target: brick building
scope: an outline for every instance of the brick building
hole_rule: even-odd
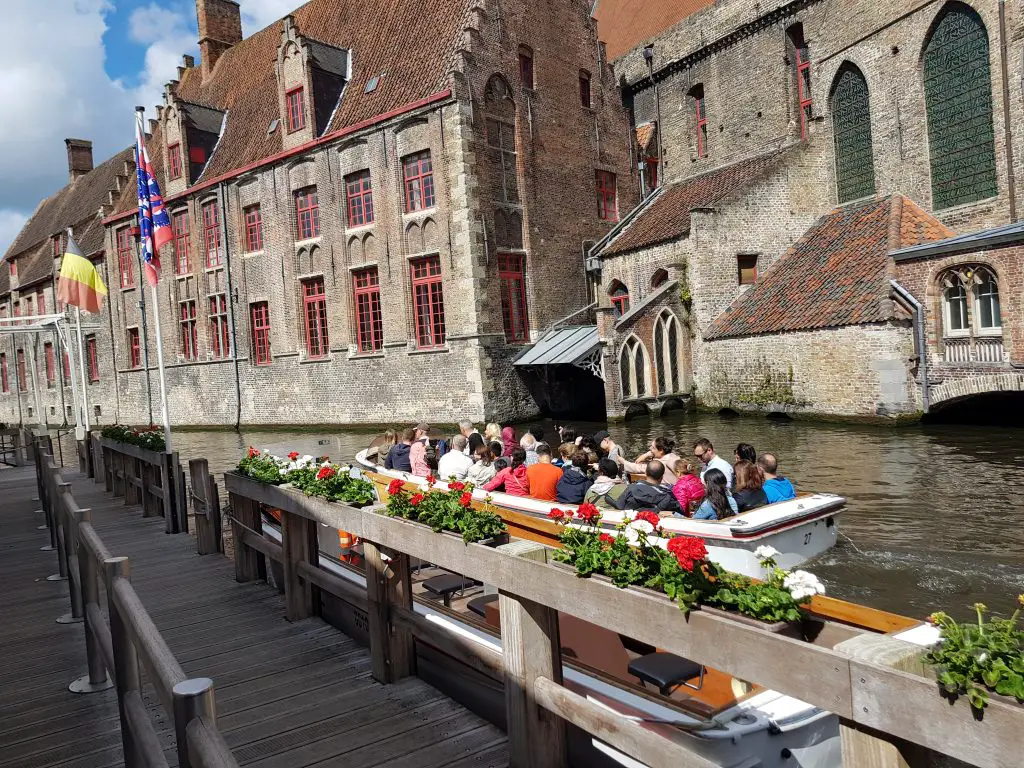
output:
[[[594,250],[589,266],[600,302],[598,328],[604,357],[606,408],[612,418],[634,410],[657,410],[693,398],[706,406],[884,419],[913,417],[941,401],[928,397],[928,377],[957,366],[957,377],[1012,374],[1011,335],[996,328],[937,337],[935,298],[952,282],[991,308],[995,277],[1004,298],[1014,288],[995,265],[979,259],[953,282],[949,271],[903,285],[899,279],[910,267],[904,253],[934,253],[924,244],[1017,221],[1022,136],[1010,129],[1024,120],[1024,97],[1015,85],[1024,73],[1018,39],[1024,30],[1021,7],[992,0],[905,5],[827,0],[756,2],[741,0],[671,4],[642,0],[646,15],[613,3],[598,14],[620,23],[607,34],[610,50],[623,53],[612,63],[631,117],[633,166],[639,168],[646,197]],[[915,302],[926,306],[933,338],[931,373],[921,370]],[[684,16],[660,31],[650,29],[652,20],[684,10]]]
[[[552,3],[451,0],[311,0],[280,21],[243,40],[238,4],[232,0],[197,0],[201,56],[198,64],[186,56],[151,124],[148,146],[174,228],[173,248],[165,248],[156,304],[144,286],[133,233],[134,188],[119,187],[92,252],[103,255],[111,291],[102,322],[115,331],[99,349],[100,376],[87,394],[103,422],[145,423],[153,420],[156,392],[154,311],[159,313],[172,421],[180,424],[345,423],[526,417],[537,408],[512,360],[556,321],[589,305],[583,251],[640,199],[629,161],[628,125],[586,1]],[[65,224],[36,213],[10,253],[20,263],[29,239],[53,236]],[[0,420],[19,420],[15,398],[0,394]],[[77,182],[59,194],[78,199]]]

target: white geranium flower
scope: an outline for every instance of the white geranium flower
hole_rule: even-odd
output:
[[[756,548],[754,553],[756,558],[760,560],[773,559],[781,553],[778,550],[771,546],[767,545],[761,545]]]
[[[285,476],[288,472],[288,470],[283,468],[279,470],[279,474],[282,476]]]
[[[803,599],[812,597],[817,594],[824,594],[825,590],[824,586],[818,578],[809,572],[801,570],[797,570],[789,574],[784,578],[783,585],[790,593],[794,600],[799,601]]]
[[[626,527],[624,532],[627,539],[631,544],[635,544],[639,542],[641,532],[648,536],[654,532],[655,528],[651,523],[645,520],[632,520]]]

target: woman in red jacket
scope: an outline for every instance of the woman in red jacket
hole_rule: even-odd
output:
[[[512,451],[511,465],[499,471],[492,480],[482,487],[487,491],[504,490],[504,492],[514,496],[529,496],[529,484],[525,465],[526,453],[523,448],[517,447]]]

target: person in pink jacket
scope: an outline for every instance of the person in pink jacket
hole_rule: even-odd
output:
[[[677,479],[672,488],[672,493],[678,502],[684,516],[691,517],[693,512],[702,500],[705,494],[704,485],[699,476],[700,468],[695,460],[687,457],[676,459],[673,469]]]
[[[415,437],[410,449],[410,461],[413,475],[421,477],[426,477],[432,473],[426,459],[426,450],[428,425],[424,423],[418,423],[415,428]]]
[[[501,440],[503,448],[502,456],[511,457],[515,449],[520,447],[520,443],[516,436],[515,429],[511,426],[505,426],[501,431]]]
[[[498,472],[492,480],[482,487],[487,491],[503,490],[507,494],[515,496],[529,496],[530,491],[526,468],[526,451],[520,447],[516,447],[512,453],[511,465]]]

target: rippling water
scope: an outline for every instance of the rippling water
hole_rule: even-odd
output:
[[[684,451],[700,436],[711,439],[721,455],[730,459],[737,442],[750,442],[760,451],[776,452],[781,470],[799,489],[828,491],[844,495],[849,501],[840,521],[841,544],[813,564],[813,570],[826,581],[830,594],[904,614],[920,616],[941,608],[962,616],[978,600],[998,611],[1007,611],[1018,593],[1024,592],[1024,428],[959,426],[920,426],[895,429],[736,417],[677,412],[661,418],[636,420],[611,426],[612,437],[635,456],[657,434],[674,438]],[[174,433],[175,447],[183,459],[205,456],[216,473],[233,467],[248,444],[281,452],[293,449],[348,461],[377,431],[325,430],[182,431]],[[575,423],[580,432],[604,428],[604,424]],[[552,422],[541,422],[548,436],[555,434]]]

